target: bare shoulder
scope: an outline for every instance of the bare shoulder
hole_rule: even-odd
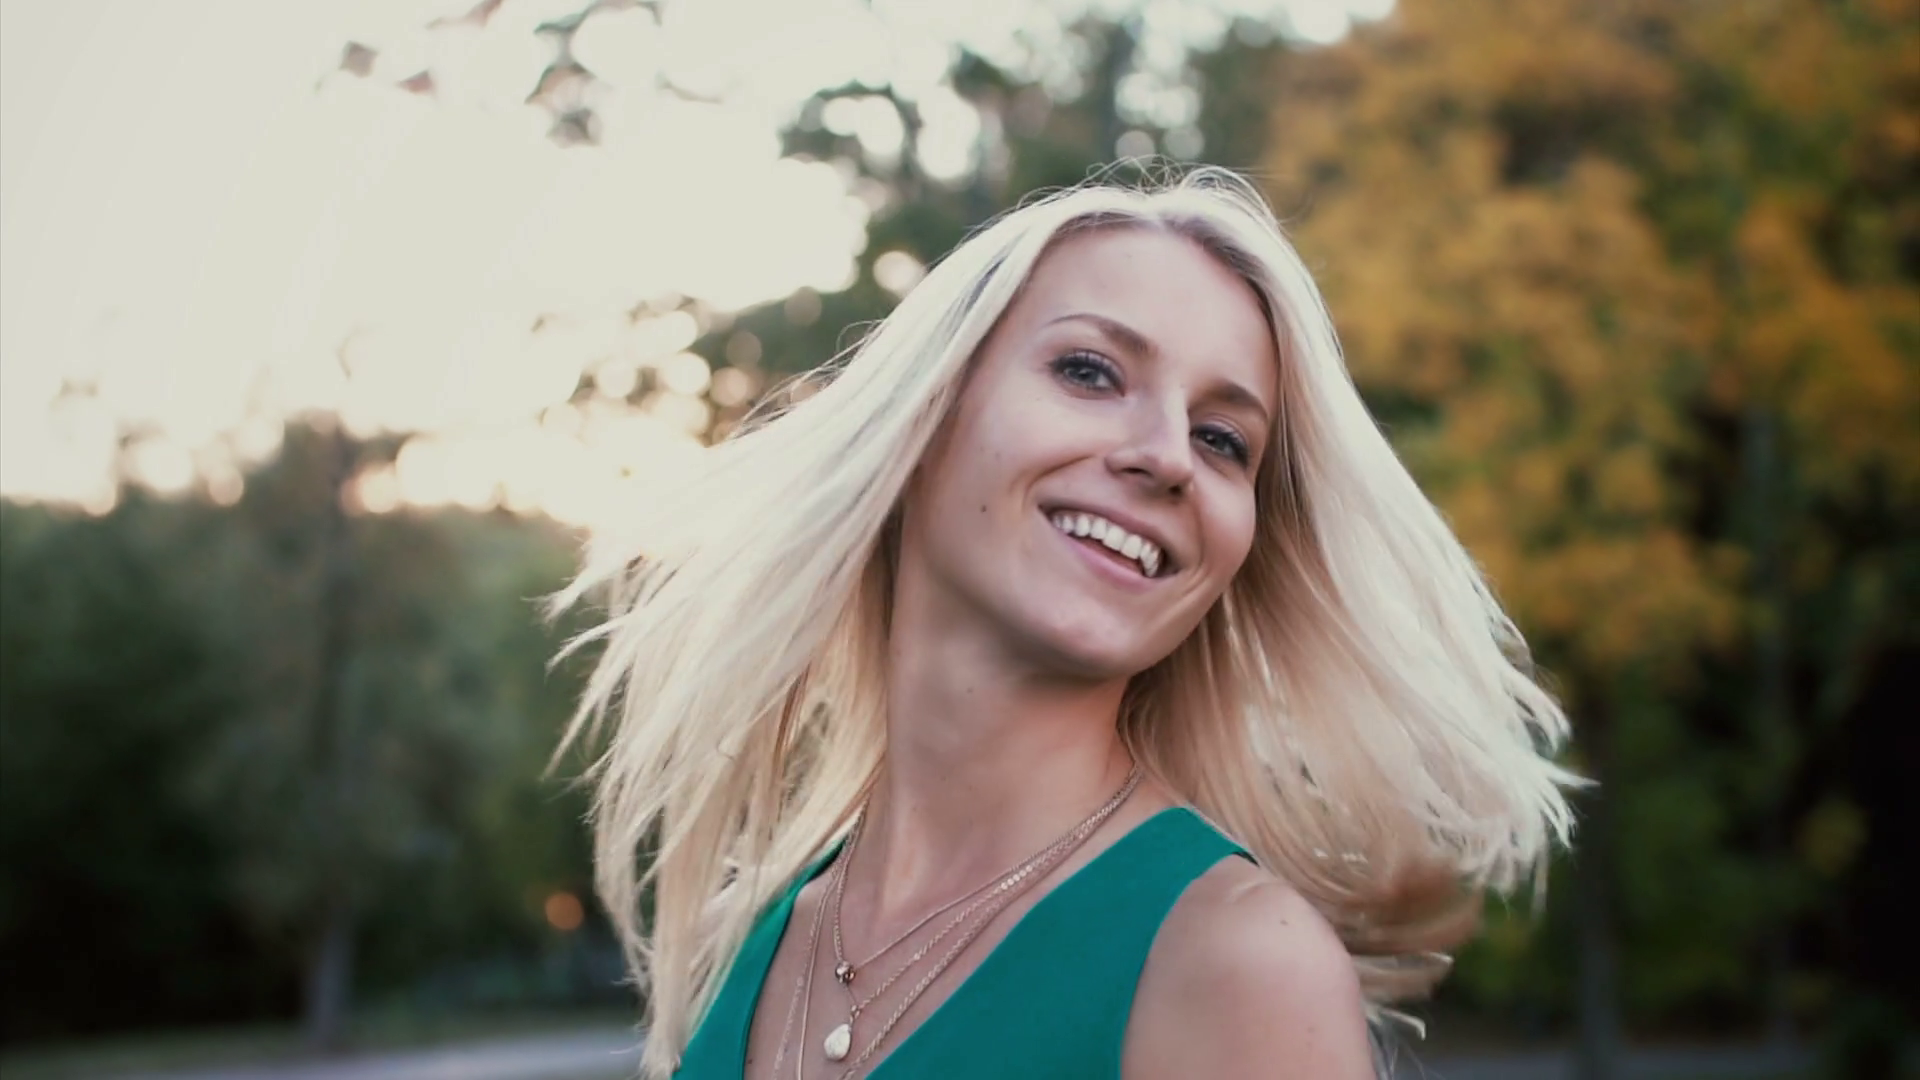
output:
[[[1370,1080],[1374,1075],[1364,1004],[1352,960],[1332,927],[1297,891],[1265,871],[1238,857],[1223,860],[1194,882],[1170,912],[1156,939],[1138,985],[1126,1039],[1123,1074],[1126,1080],[1203,1076],[1232,1076],[1260,1080]]]

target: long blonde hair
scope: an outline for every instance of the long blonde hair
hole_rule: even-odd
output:
[[[1523,643],[1471,560],[1372,422],[1345,368],[1321,295],[1259,194],[1233,173],[1204,168],[1147,190],[1095,184],[1051,195],[1007,213],[959,246],[808,396],[706,451],[701,469],[644,509],[629,542],[598,543],[559,606],[604,590],[610,617],[572,645],[602,648],[566,742],[612,734],[594,766],[597,886],[650,1004],[643,1073],[664,1076],[721,984],[756,915],[848,825],[885,756],[885,649],[894,551],[889,523],[916,466],[954,402],[970,359],[1052,243],[1072,231],[1117,227],[1169,229],[1198,243],[1243,277],[1265,303],[1280,357],[1279,435],[1260,475],[1260,517],[1252,552],[1223,597],[1175,652],[1132,681],[1118,722],[1135,759],[1320,907],[1350,947],[1370,1002],[1384,1003],[1424,991],[1444,973],[1445,949],[1471,932],[1480,893],[1521,883],[1572,828],[1562,788],[1577,781],[1550,760],[1568,732],[1562,711],[1532,678]]]

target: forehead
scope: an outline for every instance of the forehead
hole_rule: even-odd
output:
[[[1070,236],[1053,245],[1040,259],[1006,317],[1008,323],[1034,331],[1073,315],[1093,315],[1123,323],[1151,341],[1162,358],[1177,367],[1198,369],[1247,385],[1271,408],[1277,388],[1278,366],[1272,330],[1257,294],[1241,276],[1193,239],[1162,228],[1125,226],[1104,228]]]

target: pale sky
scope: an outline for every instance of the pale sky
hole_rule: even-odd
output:
[[[508,0],[484,28],[456,21],[475,0],[0,0],[0,496],[112,506],[116,433],[146,432],[128,461],[133,480],[166,492],[203,484],[220,499],[237,496],[244,466],[275,451],[283,417],[309,408],[340,412],[356,431],[423,432],[394,469],[363,479],[364,505],[504,502],[585,525],[694,453],[709,401],[750,390],[731,379],[710,386],[706,362],[685,351],[701,328],[685,315],[629,319],[638,304],[678,295],[722,311],[852,283],[868,210],[830,165],[779,158],[778,131],[816,89],[858,80],[915,98],[930,121],[923,164],[938,176],[968,169],[980,126],[944,78],[956,41],[1049,79],[1047,33],[1063,10],[1143,11],[1145,72],[1130,89],[1136,109],[1176,120],[1194,107],[1175,79],[1181,49],[1220,33],[1229,10],[1267,13],[1302,39],[1335,40],[1353,19],[1384,16],[1392,0],[1081,0],[932,3],[921,0],[680,0],[659,25],[642,9],[597,12],[575,37],[576,55],[603,80],[594,104],[606,119],[602,145],[561,149],[546,137],[550,115],[524,101],[552,54],[533,26],[580,9],[584,0]],[[825,119],[875,151],[898,150],[897,116],[850,102]],[[615,403],[639,366],[656,367],[667,387],[641,409]],[[336,71],[348,40],[378,51],[369,79]],[[561,408],[583,372],[594,372],[607,397]],[[719,104],[694,104],[657,90],[661,73]],[[435,94],[409,95],[391,84],[430,70]],[[57,398],[64,383],[94,391]]]

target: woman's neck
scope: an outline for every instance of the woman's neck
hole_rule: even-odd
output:
[[[897,635],[891,645],[887,760],[869,810],[851,887],[864,892],[876,921],[885,923],[929,909],[994,877],[1053,842],[1105,802],[1123,782],[1133,763],[1117,735],[1116,720],[1126,682],[1093,683],[1050,678],[1018,669],[993,642],[949,633]]]

